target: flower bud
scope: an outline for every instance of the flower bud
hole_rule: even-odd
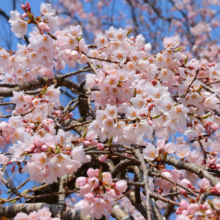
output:
[[[30,123],[29,126],[30,128],[34,129],[36,127],[34,123]]]
[[[116,184],[115,189],[120,192],[125,192],[127,188],[127,182],[124,180],[119,180],[121,181],[117,181]]]
[[[40,22],[39,24],[38,22],[38,28],[40,29],[41,33],[44,31],[45,31],[49,32],[50,30],[49,26],[45,23],[44,22]]]
[[[27,14],[25,13],[23,13],[22,17],[25,18],[27,17]]]
[[[97,146],[98,149],[100,150],[104,150],[104,145],[102,143],[98,143]]]
[[[22,9],[22,10],[26,10],[26,6],[22,4],[20,4],[20,5]]]
[[[82,142],[84,143],[83,144],[86,146],[90,145],[91,144],[90,141],[86,140]]]
[[[106,160],[106,156],[105,155],[101,155],[99,158],[100,163],[101,162],[105,162]]]
[[[76,182],[80,187],[85,185],[87,182],[87,178],[85,177],[78,177],[76,180]]]
[[[38,146],[36,149],[35,147],[34,153],[41,153],[41,150]]]
[[[48,146],[46,145],[42,145],[41,150],[45,152],[48,150]]]

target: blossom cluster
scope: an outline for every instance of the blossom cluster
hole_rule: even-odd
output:
[[[30,213],[29,215],[22,212],[18,213],[15,217],[14,220],[29,220],[33,219],[44,220],[60,220],[60,218],[53,218],[51,217],[51,213],[48,208],[44,207],[46,208],[39,209],[36,213],[36,211]]]
[[[104,216],[111,214],[112,207],[115,202],[114,198],[118,196],[122,195],[122,193],[126,191],[127,187],[127,182],[124,180],[120,180],[115,183],[112,182],[112,175],[108,172],[101,172],[101,170],[89,168],[87,172],[88,177],[78,177],[76,181],[80,188],[80,194],[85,196],[85,198],[73,206],[76,210],[80,210],[84,216],[89,216],[93,218],[100,219]]]
[[[28,163],[26,165],[22,170],[22,172],[29,172],[31,180],[41,182],[50,183],[57,182],[57,178],[62,177],[65,173],[68,174],[75,172],[82,164],[90,161],[91,160],[90,156],[86,156],[82,145],[73,147],[72,143],[73,137],[72,132],[66,132],[61,129],[56,132],[54,126],[54,120],[47,116],[51,114],[56,117],[62,113],[54,110],[53,108],[61,104],[60,103],[59,99],[60,91],[52,86],[47,88],[44,92],[39,95],[33,97],[29,95],[25,95],[24,92],[13,92],[13,96],[10,101],[17,105],[13,113],[13,117],[10,118],[9,122],[4,121],[0,123],[1,136],[1,144],[3,146],[5,141],[8,145],[10,142],[14,145],[8,149],[12,156],[11,161],[23,162],[24,160]],[[25,160],[26,156],[30,156],[29,161]],[[24,114],[31,110],[30,114]],[[19,116],[22,112],[25,116]]]
[[[198,220],[202,218],[211,219],[217,219],[219,218],[220,204],[220,199],[219,199],[216,198],[211,201],[207,201],[204,203],[199,205],[198,203],[193,203],[189,204],[186,200],[182,199],[180,202],[180,208],[178,208],[176,212],[177,216],[176,220],[187,220],[191,219]]]

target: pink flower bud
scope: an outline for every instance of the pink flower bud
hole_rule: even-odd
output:
[[[25,13],[23,13],[22,17],[25,18],[27,17],[27,14]]]
[[[76,182],[80,187],[85,185],[87,182],[87,178],[85,177],[78,177],[76,180]]]
[[[97,146],[98,149],[100,150],[104,150],[104,145],[102,143],[98,143]]]
[[[42,145],[41,150],[45,152],[48,150],[48,146],[46,145]]]
[[[30,123],[29,126],[30,128],[34,129],[36,127],[34,123]]]
[[[153,109],[154,105],[153,103],[152,103],[148,105],[148,110],[151,111]]]
[[[151,119],[147,119],[149,120],[147,121],[150,126],[152,126],[153,123]]]
[[[35,137],[34,140],[34,144],[36,147],[40,147],[45,143],[43,142],[42,142],[41,138],[37,137]]]
[[[188,214],[193,214],[197,211],[199,210],[199,205],[197,204],[192,204],[192,203],[188,206],[187,211],[190,213]]]
[[[208,66],[209,67],[215,66],[216,62],[212,62],[214,63],[209,63]]]
[[[213,124],[212,122],[210,126],[213,131],[215,131],[219,129],[219,125],[218,124],[213,122]]]
[[[20,5],[22,9],[22,10],[26,10],[26,6],[22,4],[20,4]]]
[[[189,204],[186,200],[182,199],[180,202],[180,205],[181,209],[188,209],[186,208],[190,205]]]
[[[124,180],[119,180],[121,181],[117,181],[116,184],[115,189],[120,192],[125,192],[127,188],[127,182]]]
[[[88,178],[89,176],[91,178],[96,176],[96,173],[94,169],[93,168],[89,168],[87,171]]]
[[[180,191],[181,195],[184,195],[185,197],[189,197],[188,196],[185,190],[181,189]]]
[[[86,140],[82,142],[84,143],[83,144],[86,146],[90,145],[92,143],[90,141]]]
[[[199,188],[203,191],[204,191],[211,187],[210,182],[210,181],[205,178],[201,179],[198,183]]]
[[[175,213],[178,214],[182,214],[182,210],[179,206],[179,209],[178,207]]]
[[[31,12],[31,8],[29,2],[26,2],[26,6],[28,11]]]
[[[49,26],[45,23],[44,22],[40,22],[39,24],[38,22],[38,27],[40,31],[40,33],[44,33],[42,32],[45,31],[49,32],[50,30]]]
[[[114,189],[110,189],[108,192],[108,195],[112,197],[116,197],[116,193]]]
[[[51,123],[50,124],[54,122],[54,120],[52,119],[47,119],[47,122]]]
[[[32,144],[31,151],[34,151],[36,147],[37,146],[33,145]]]
[[[147,115],[145,113],[141,113],[139,114],[141,117],[145,117]]]
[[[41,153],[41,150],[38,146],[36,149],[35,147],[34,153]]]
[[[99,169],[95,169],[95,176],[97,176],[98,178],[99,174]]]
[[[106,160],[106,156],[105,155],[101,155],[99,158],[100,163],[101,162],[105,162]]]
[[[91,145],[93,146],[97,146],[98,142],[97,140],[91,140]]]
[[[153,86],[157,85],[157,81],[154,80],[151,82]]]
[[[209,163],[211,165],[215,164],[216,160],[215,158],[214,158],[210,160]]]
[[[213,214],[213,211],[211,210],[206,210],[205,214],[206,212],[206,216],[207,214],[209,216]]]

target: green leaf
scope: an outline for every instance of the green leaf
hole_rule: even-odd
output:
[[[126,37],[128,37],[132,31],[132,29],[131,29],[127,32]]]
[[[136,97],[137,93],[137,91],[135,87],[134,93],[134,97]]]
[[[76,38],[78,42],[82,39],[82,37],[78,37]]]
[[[18,201],[18,200],[15,199],[15,200],[10,201],[10,203],[14,203]]]
[[[40,94],[43,95],[47,92],[47,86],[46,86],[41,90]]]
[[[99,68],[101,68],[101,66],[99,65],[95,65]]]
[[[87,134],[87,130],[82,136],[82,138],[85,138]]]
[[[150,57],[147,57],[143,58],[143,60],[148,60],[149,58]]]
[[[200,92],[203,88],[203,86],[201,84],[197,91]]]
[[[25,190],[21,193],[26,194],[30,191],[27,189]]]
[[[209,199],[208,202],[211,208],[214,209],[214,205],[213,204]]]
[[[152,117],[152,119],[156,119],[160,117],[162,115],[156,115]]]
[[[206,119],[210,117],[211,115],[211,113],[208,113],[208,114],[201,116],[201,119]]]
[[[32,20],[32,16],[29,12],[27,15],[30,20]]]
[[[109,140],[109,146],[113,145],[112,144],[113,138],[113,135]]]
[[[175,49],[174,48],[174,52],[177,52],[182,50],[183,48],[184,47],[179,47]]]
[[[166,151],[163,156],[163,160],[166,160],[167,159],[167,155],[168,155]]]
[[[186,64],[188,60],[188,55],[184,61],[183,65],[185,65]]]
[[[56,145],[56,149],[55,153],[58,154],[60,153],[60,147]]]

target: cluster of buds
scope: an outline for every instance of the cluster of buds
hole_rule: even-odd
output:
[[[20,5],[22,9],[23,10],[27,13],[31,13],[31,8],[29,2],[26,2],[26,5],[20,4]]]
[[[80,188],[80,193],[81,195],[85,195],[85,199],[76,204],[75,207],[77,209],[79,208],[85,216],[88,214],[92,217],[99,219],[103,216],[101,215],[106,215],[110,214],[112,210],[112,206],[114,203],[114,199],[112,199],[118,196],[122,195],[122,193],[126,191],[127,187],[127,182],[124,180],[117,181],[116,183],[113,183],[111,174],[108,172],[103,172],[102,174],[102,170],[95,169],[89,168],[87,172],[88,177],[78,177],[76,181]],[[81,206],[81,205],[83,205],[83,210]]]
[[[211,169],[217,170],[220,169],[220,164],[216,164],[216,160],[214,157],[212,160],[211,158],[208,162],[208,167]],[[212,155],[215,156],[216,156],[216,152],[212,152]]]
[[[124,180],[117,181],[116,183],[113,183],[111,174],[108,172],[103,172],[103,174],[101,170],[89,168],[87,172],[88,177],[78,177],[76,181],[77,183],[80,187],[80,193],[82,194],[86,194],[92,192],[96,196],[100,196],[107,191],[108,195],[114,197],[122,195],[120,194],[126,191],[127,187],[127,182]]]

